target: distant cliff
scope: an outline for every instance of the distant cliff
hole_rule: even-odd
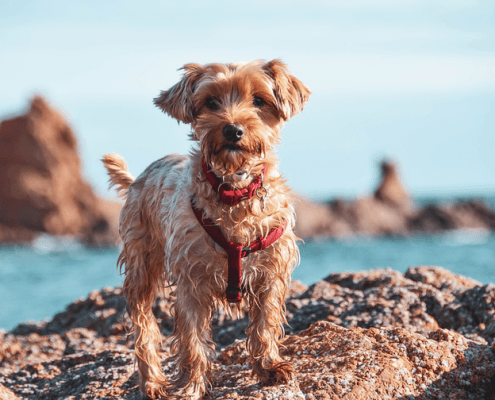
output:
[[[118,238],[118,217],[121,204],[103,199],[96,195],[88,182],[82,177],[81,164],[76,136],[62,114],[52,108],[44,98],[37,96],[31,100],[30,107],[26,114],[2,121],[0,125],[0,242],[29,242],[41,233],[73,237],[85,243],[97,245],[114,245]]]

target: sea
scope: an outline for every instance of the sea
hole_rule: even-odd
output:
[[[119,248],[88,248],[74,240],[41,235],[31,246],[0,246],[0,328],[9,331],[22,322],[46,320],[77,299],[86,297],[91,291],[121,285],[124,279],[115,266],[119,252]],[[313,240],[300,244],[301,260],[292,277],[308,285],[312,284],[332,273],[357,271],[381,268],[389,268],[402,272],[413,266],[427,265],[444,267],[455,273],[473,278],[483,284],[495,283],[495,235],[486,231],[474,230],[458,230],[436,235],[421,235],[405,238],[379,238],[359,237],[343,240]]]

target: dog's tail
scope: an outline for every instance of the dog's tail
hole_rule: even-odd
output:
[[[135,179],[133,175],[129,171],[126,163],[122,156],[113,153],[111,154],[107,154],[103,156],[102,161],[106,169],[109,176],[110,184],[110,188],[115,186],[120,198],[126,195],[129,187]]]

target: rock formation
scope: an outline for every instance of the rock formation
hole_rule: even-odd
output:
[[[383,160],[381,164],[382,177],[377,189],[373,195],[352,200],[335,199],[327,203],[316,203],[300,197],[296,205],[297,222],[295,230],[298,235],[304,238],[340,238],[358,235],[369,236],[405,236],[424,233],[432,234],[457,229],[469,229],[486,231],[495,230],[495,211],[481,200],[459,200],[444,204],[429,204],[422,208],[417,207],[400,180],[397,165]]]
[[[80,160],[76,137],[63,115],[51,107],[45,99],[36,95],[31,101],[30,108],[26,114],[2,121],[0,127],[0,242],[29,242],[41,233],[74,237],[86,243],[100,245],[104,244],[115,245],[118,235],[118,216],[121,205],[98,197],[82,176]]]
[[[217,314],[213,322],[214,338],[221,351],[215,360],[209,399],[380,399],[452,399],[495,400],[495,285],[482,285],[468,278],[457,276],[444,269],[435,267],[414,267],[403,274],[388,269],[350,273],[333,274],[310,287],[294,282],[287,300],[289,323],[283,356],[293,361],[297,372],[296,379],[286,385],[262,386],[253,379],[248,368],[244,337],[247,320],[229,321],[222,312]],[[136,370],[133,363],[132,338],[126,334],[125,307],[120,288],[94,292],[86,299],[74,302],[50,321],[40,323],[22,324],[9,333],[0,331],[0,399],[110,398],[139,399]],[[163,333],[168,336],[172,327],[170,300],[162,297],[156,301],[154,310]],[[162,349],[164,371],[171,374],[170,346],[165,337]]]
[[[412,200],[403,185],[402,181],[399,176],[398,168],[396,164],[385,160],[380,163],[381,171],[381,181],[374,194],[375,198],[394,207],[408,210],[414,207]]]

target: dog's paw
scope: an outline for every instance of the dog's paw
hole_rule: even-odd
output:
[[[203,375],[196,380],[191,380],[187,373],[172,382],[173,386],[169,395],[166,399],[181,400],[198,400],[203,398],[207,391],[209,385],[207,380]]]
[[[284,383],[288,382],[294,378],[295,372],[290,362],[282,361],[265,368],[261,366],[261,363],[254,363],[253,368],[253,373],[259,378],[260,382],[266,385],[273,385],[277,383]]]
[[[161,384],[157,383],[147,382],[146,385],[146,399],[151,399],[155,400],[162,399],[169,399],[168,395],[170,388],[171,387],[167,384]]]

